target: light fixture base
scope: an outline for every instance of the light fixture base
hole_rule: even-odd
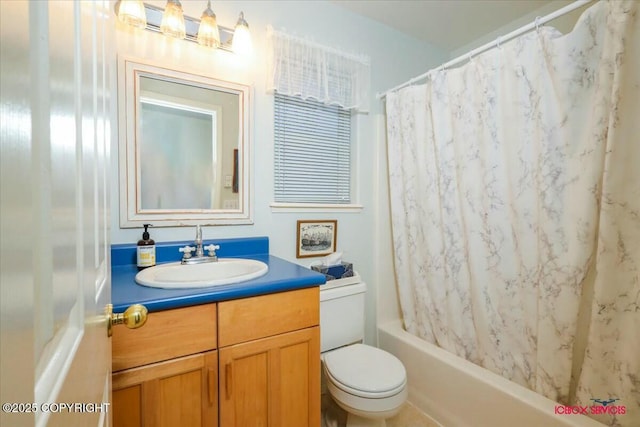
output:
[[[147,24],[146,29],[155,32],[161,33],[160,27],[164,10],[161,8],[145,3],[144,2],[145,12],[146,10]],[[184,40],[186,40],[197,43],[197,34],[200,23],[200,20],[195,18],[184,15],[186,35]],[[233,29],[218,25],[220,36],[220,45],[218,48],[229,52],[233,52],[231,44],[232,42],[234,31]]]

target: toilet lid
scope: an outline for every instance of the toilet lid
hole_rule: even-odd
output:
[[[341,385],[366,394],[372,393],[388,395],[393,394],[404,386],[406,382],[406,371],[399,359],[387,352],[377,348],[361,344],[355,344],[332,351],[324,355],[325,368],[330,376],[341,384],[335,384],[340,387]]]

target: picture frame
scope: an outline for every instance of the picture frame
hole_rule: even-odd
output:
[[[297,220],[296,247],[296,258],[303,258],[323,256],[328,255],[336,251],[337,231],[337,220]]]

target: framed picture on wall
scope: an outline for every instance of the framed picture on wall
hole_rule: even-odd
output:
[[[337,228],[337,220],[298,220],[297,223],[296,257],[301,258],[314,257],[327,255],[336,251]]]

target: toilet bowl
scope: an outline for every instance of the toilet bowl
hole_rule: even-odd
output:
[[[354,344],[325,353],[322,361],[323,371],[326,378],[327,388],[334,401],[348,413],[347,427],[385,426],[385,419],[396,415],[407,398],[406,373],[404,366],[395,356],[377,348],[361,344]]]

